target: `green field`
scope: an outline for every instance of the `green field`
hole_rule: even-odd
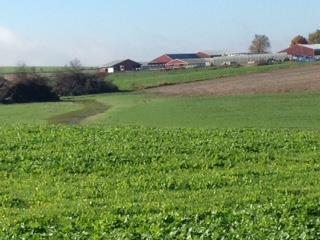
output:
[[[288,62],[286,63],[273,65],[261,66],[257,66],[222,68],[209,68],[191,69],[185,70],[163,71],[148,71],[136,72],[120,73],[112,74],[106,78],[112,80],[115,84],[119,86],[121,90],[132,90],[164,85],[182,83],[187,82],[191,82],[201,80],[210,80],[219,78],[224,77],[229,77],[243,75],[247,74],[268,72],[281,69],[286,69],[291,68],[302,67],[307,64],[301,63],[296,63]]]
[[[16,126],[0,128],[0,239],[7,239],[320,239],[320,191],[319,187],[320,175],[320,140],[318,132],[287,130],[219,130],[139,128],[101,128]]]
[[[73,98],[67,100],[71,100],[76,102],[46,103],[15,105],[0,105],[0,120],[1,124],[32,123],[44,123],[54,117],[58,123],[60,114],[62,117],[61,124],[64,120],[69,123],[65,116],[66,112],[73,112],[83,109],[85,116],[80,116],[80,121],[75,121],[83,125],[118,126],[136,126],[159,127],[173,128],[177,127],[208,128],[301,128],[318,129],[320,125],[320,93],[297,93],[275,94],[233,96],[225,97],[161,97],[142,94],[129,93],[125,94],[99,95]],[[83,106],[83,100],[95,101],[100,104],[96,107],[95,105]],[[105,106],[105,112],[101,113],[100,109],[101,105]],[[99,115],[92,114],[86,115],[89,110]]]
[[[25,68],[30,71],[34,69],[39,73],[55,73],[63,71],[65,71],[65,67],[63,66],[39,66],[31,67],[33,66],[29,66]],[[8,66],[6,67],[0,67],[0,74],[13,74],[17,72],[18,67],[14,66]],[[86,67],[84,69],[92,70],[97,68],[94,67]]]
[[[97,124],[105,126],[134,126],[169,127],[216,128],[309,128],[316,129],[320,127],[320,93],[289,93],[285,94],[246,95],[240,96],[216,97],[156,97],[151,95],[135,94],[104,96],[99,96],[95,99],[102,102],[110,107],[106,113],[87,119],[83,124]]]
[[[42,103],[24,104],[4,105],[0,104],[0,126],[6,125],[25,124],[47,124],[49,119],[57,115],[63,114],[81,109],[81,105],[73,102],[65,101],[66,102],[48,103]]]

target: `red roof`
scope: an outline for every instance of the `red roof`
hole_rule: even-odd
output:
[[[172,60],[174,60],[167,55],[164,55],[160,56],[161,57],[155,59],[148,64],[166,64]]]
[[[183,66],[188,65],[188,62],[178,59],[173,59],[175,60],[172,60],[165,65],[167,66]]]

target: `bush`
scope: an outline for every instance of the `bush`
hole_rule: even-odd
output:
[[[8,81],[2,78],[0,80],[0,102],[5,103],[20,103],[41,102],[58,101],[60,97],[54,92],[52,87],[48,83],[48,79],[32,71],[28,74],[27,71],[17,72],[13,81]],[[19,68],[20,71],[23,68]]]
[[[106,81],[101,77],[96,74],[85,73],[81,72],[74,72],[70,71],[70,72],[58,74],[54,88],[56,93],[61,96],[76,96],[90,94],[105,93],[110,92],[114,92],[118,91],[118,87],[111,82],[110,81]]]
[[[9,83],[6,79],[1,76],[0,77],[0,102],[4,102],[2,101],[4,100],[6,96],[8,91],[9,91]]]

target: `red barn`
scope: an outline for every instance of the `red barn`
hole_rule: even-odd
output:
[[[282,52],[286,52],[289,56],[290,55],[298,57],[311,57],[320,56],[320,44],[297,44],[299,45],[295,45],[287,49],[282,51]]]
[[[150,62],[148,65],[152,67],[161,68],[161,67],[164,68],[166,64],[173,60],[177,60],[192,59],[199,59],[200,57],[198,54],[194,53],[188,53],[186,54],[166,54],[159,57]]]

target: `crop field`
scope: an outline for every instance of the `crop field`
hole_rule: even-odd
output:
[[[303,67],[306,65],[319,65],[319,63],[310,64],[296,63],[287,62],[289,63],[278,64],[274,65],[260,66],[256,66],[223,68],[214,68],[179,70],[169,71],[147,71],[137,72],[119,73],[113,74],[107,77],[109,79],[119,86],[121,90],[134,90],[166,85],[170,85],[174,84],[216,79],[225,77],[229,77],[238,76],[257,73],[264,73],[284,69],[293,69]]]
[[[298,130],[210,130],[192,129],[124,128],[42,126],[16,126],[0,128],[0,239],[320,239],[320,233],[320,159],[320,140],[318,132]]]

